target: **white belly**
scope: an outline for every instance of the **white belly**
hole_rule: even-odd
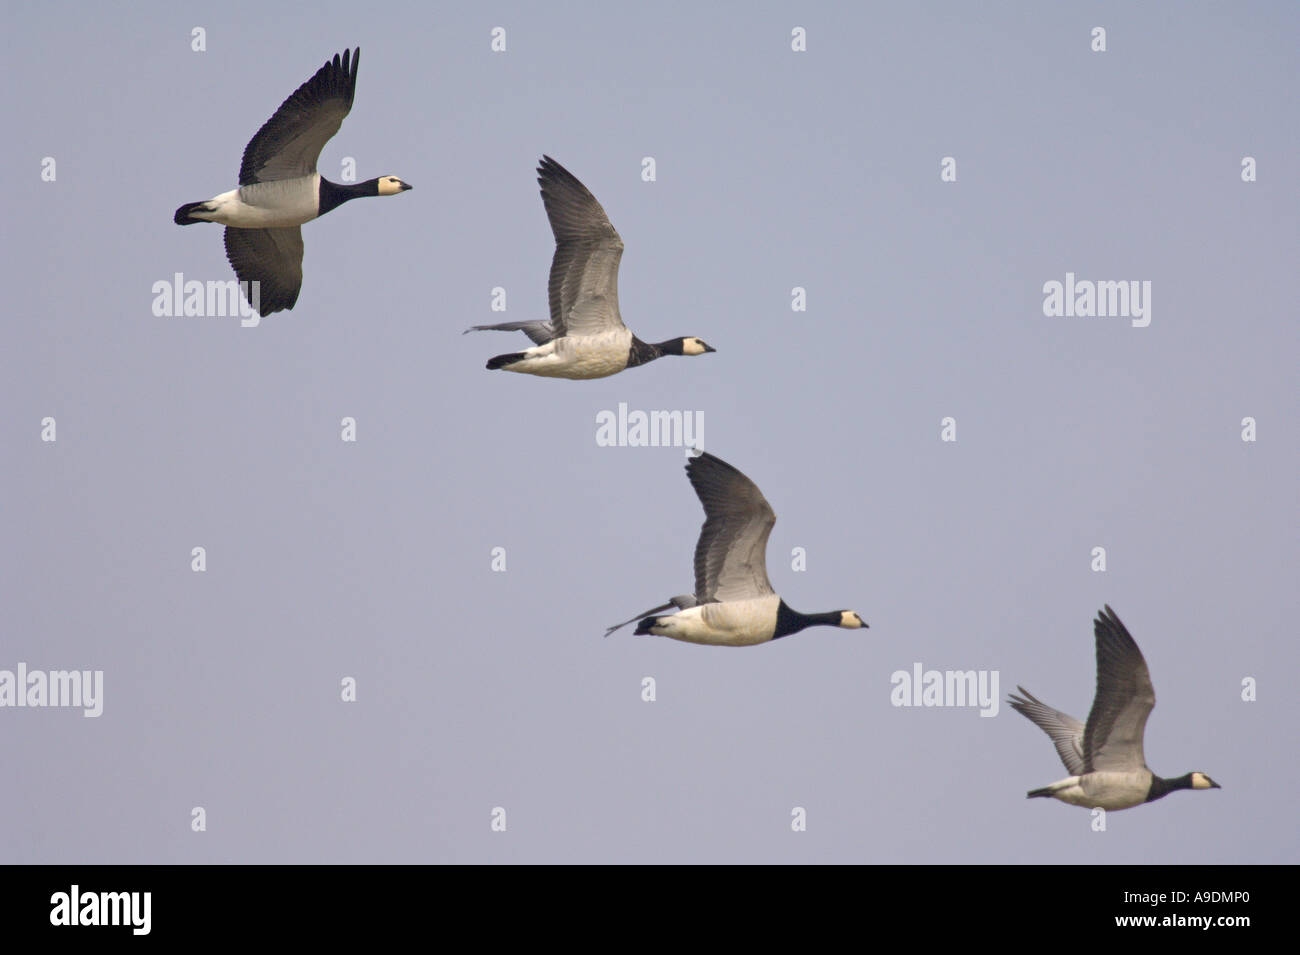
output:
[[[284,228],[300,225],[317,217],[319,173],[305,178],[248,184],[208,200],[212,210],[193,213],[196,217],[238,228]]]
[[[1051,786],[1053,797],[1069,804],[1086,808],[1102,808],[1108,811],[1130,808],[1145,802],[1151,783],[1150,771],[1142,770],[1133,772],[1094,772],[1080,776],[1070,777]]]
[[[748,646],[770,641],[775,630],[779,598],[776,594],[747,600],[706,604],[660,618],[661,622],[650,630],[654,634],[692,643],[731,646]]]
[[[573,379],[595,379],[615,374],[626,367],[632,334],[628,328],[617,328],[597,335],[565,337],[527,350],[523,359],[505,367],[504,370],[547,377],[557,377]]]

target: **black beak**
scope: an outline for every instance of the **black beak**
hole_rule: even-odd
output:
[[[406,191],[414,188],[409,184],[405,182],[402,182],[400,191]]]
[[[703,343],[704,345],[705,353],[716,352],[716,349]]]

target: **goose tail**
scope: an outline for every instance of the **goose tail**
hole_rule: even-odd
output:
[[[192,213],[197,210],[207,211],[205,207],[209,204],[205,201],[187,203],[178,208],[174,215],[174,222],[179,225],[186,225],[210,221],[206,219],[194,217]]]
[[[639,622],[633,635],[639,635],[649,633],[649,627],[654,626],[659,619],[656,615],[665,610],[672,608],[683,610],[697,606],[699,602],[697,597],[693,594],[682,594],[670,598],[668,602],[643,612],[606,630],[606,637],[622,627],[634,622]]]
[[[641,613],[618,624],[608,627],[605,632],[605,636],[607,637],[628,624],[635,622],[643,623],[645,619],[654,619],[652,618],[647,618],[647,614],[655,614],[674,606],[674,601],[669,602]]]
[[[644,618],[638,622],[637,628],[634,630],[634,635],[639,635],[652,634],[651,627],[656,625],[658,618],[653,616]]]
[[[522,352],[518,352],[495,356],[486,363],[487,370],[497,370],[520,361],[526,357],[526,354]]]

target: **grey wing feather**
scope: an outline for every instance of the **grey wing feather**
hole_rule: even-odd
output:
[[[606,637],[625,626],[649,616],[674,607],[679,610],[687,609],[698,605],[697,597],[688,594],[673,597],[666,603],[642,612],[623,622],[607,628],[605,633]]]
[[[290,95],[248,143],[242,158],[239,185],[302,177],[316,172],[317,161],[325,143],[336,134],[353,105],[360,48],[333,57],[311,78]]]
[[[624,245],[600,204],[580,181],[549,156],[544,156],[537,170],[541,194],[556,242],[548,286],[551,324],[558,335],[589,335],[624,327],[619,311],[617,286],[618,270]]]
[[[688,477],[707,514],[695,550],[696,595],[702,603],[746,599],[774,593],[765,570],[765,554],[768,538],[776,520],[774,512],[756,485],[736,468],[705,452],[686,464]]]
[[[522,331],[537,345],[544,345],[557,337],[553,325],[548,321],[519,321],[494,324],[472,326],[462,334],[477,330]]]
[[[1044,704],[1023,688],[1018,686],[1021,697],[1011,694],[1009,702],[1013,709],[1030,719],[1050,737],[1067,770],[1072,775],[1079,775],[1087,772],[1083,748],[1085,725],[1075,718]]]
[[[254,300],[249,293],[255,294],[260,316],[264,317],[276,311],[294,308],[301,287],[303,247],[300,228],[295,226],[290,228],[258,229],[226,228],[224,234],[227,257],[242,285],[251,305]]]
[[[1097,689],[1085,729],[1084,754],[1088,771],[1128,771],[1146,768],[1143,747],[1145,724],[1155,704],[1155,696],[1147,665],[1136,643],[1112,609],[1107,604],[1094,623],[1097,667]]]

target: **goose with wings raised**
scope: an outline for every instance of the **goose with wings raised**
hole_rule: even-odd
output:
[[[1222,787],[1199,771],[1168,779],[1155,775],[1144,762],[1144,728],[1156,700],[1147,665],[1135,641],[1108,604],[1094,622],[1097,680],[1093,704],[1086,724],[1047,705],[1019,686],[1022,696],[1010,695],[1009,704],[1040,727],[1051,739],[1070,776],[1047,787],[1028,791],[1027,797],[1049,797],[1080,807],[1119,810],[1151,802],[1179,789],[1203,790]]]
[[[742,646],[763,643],[818,625],[855,629],[868,627],[859,614],[847,609],[807,615],[791,609],[774,591],[765,572],[765,550],[776,516],[757,486],[737,469],[707,452],[689,459],[685,469],[707,515],[695,548],[695,593],[681,596],[607,629],[606,636],[629,623],[639,620],[635,633],[656,635],[699,644]],[[678,612],[656,617],[657,613],[675,607]]]
[[[485,367],[547,377],[590,379],[605,377],[666,355],[695,356],[717,351],[696,337],[681,337],[657,343],[642,342],[624,324],[619,310],[617,280],[624,244],[592,192],[551,157],[544,155],[537,170],[541,194],[556,243],[548,282],[550,319],[474,326],[467,330],[523,331],[536,347],[491,358]]]
[[[211,221],[225,225],[225,250],[246,298],[263,316],[295,306],[301,288],[303,248],[300,226],[355,198],[396,195],[413,187],[394,176],[385,176],[353,184],[335,184],[318,173],[317,162],[325,143],[337,133],[353,105],[360,49],[337,54],[286,100],[245,147],[237,188],[207,200],[185,204],[176,210],[173,221],[180,226]]]

